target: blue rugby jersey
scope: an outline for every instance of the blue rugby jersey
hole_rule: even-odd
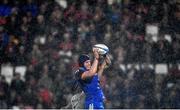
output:
[[[105,98],[102,90],[100,86],[100,82],[99,79],[98,74],[96,74],[92,77],[85,80],[82,80],[81,77],[82,73],[83,73],[88,70],[84,69],[86,68],[81,67],[80,69],[76,71],[75,76],[78,81],[79,84],[81,88],[84,92],[86,96],[85,103],[85,107],[87,110],[90,104],[92,105],[93,103],[94,108],[99,109],[97,108],[102,109],[104,108],[103,103],[104,98]]]

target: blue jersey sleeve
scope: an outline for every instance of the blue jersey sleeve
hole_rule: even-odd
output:
[[[81,79],[82,74],[86,71],[85,69],[81,68],[80,69],[76,71],[75,76],[78,81],[86,83],[90,83],[92,79],[92,77],[87,78],[84,80]]]

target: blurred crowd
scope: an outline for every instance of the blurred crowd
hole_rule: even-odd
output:
[[[3,75],[0,76],[0,108],[11,108],[15,107],[22,108],[60,108],[68,104],[73,93],[71,89],[71,85],[73,81],[73,73],[78,67],[77,59],[80,54],[84,53],[89,54],[92,58],[92,45],[99,43],[106,44],[110,49],[110,53],[113,64],[107,69],[101,79],[101,83],[107,99],[106,108],[167,108],[180,108],[180,71],[177,64],[180,63],[180,0],[92,0],[0,0],[0,65],[8,63],[14,66],[26,65],[27,69],[25,76],[25,80],[22,80],[19,73],[15,73],[10,84],[7,83]],[[159,64],[157,63],[173,64],[169,66],[168,73],[164,75],[157,74],[148,64]],[[154,25],[158,27],[157,41],[152,40],[152,35],[147,34],[146,29],[146,25]],[[132,64],[132,67],[124,70],[119,67],[120,64]],[[135,68],[134,64],[141,64],[144,66],[139,69]],[[165,38],[166,34],[170,36],[170,40]]]

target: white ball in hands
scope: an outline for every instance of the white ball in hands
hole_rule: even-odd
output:
[[[108,53],[109,52],[109,48],[104,44],[97,44],[93,46],[93,50],[96,49],[98,49],[98,53],[101,55],[104,55]]]

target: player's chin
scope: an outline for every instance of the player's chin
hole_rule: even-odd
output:
[[[89,70],[91,67],[92,66],[87,66],[89,67],[85,68]]]

